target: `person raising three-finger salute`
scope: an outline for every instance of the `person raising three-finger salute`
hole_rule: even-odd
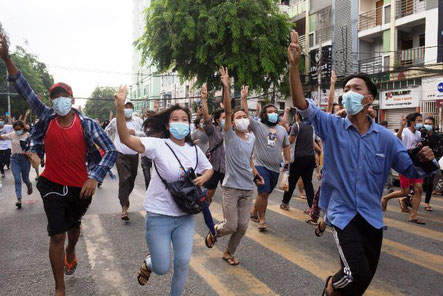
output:
[[[56,284],[56,295],[65,295],[64,273],[68,275],[74,273],[77,265],[77,258],[75,252],[75,247],[80,234],[80,222],[92,200],[98,182],[101,182],[107,173],[113,166],[117,158],[117,152],[112,142],[97,123],[71,107],[74,102],[73,92],[70,86],[65,83],[57,83],[50,88],[49,93],[52,103],[52,108],[45,105],[38,97],[10,57],[5,36],[0,36],[0,57],[4,62],[9,75],[9,80],[13,82],[16,90],[23,97],[39,119],[30,138],[30,152],[41,154],[46,153],[46,168],[39,178],[37,185],[43,200],[44,208],[48,221],[47,229],[50,237],[49,255]],[[99,146],[105,153],[103,159],[95,145]],[[65,253],[64,245],[66,236],[68,236],[68,242]]]
[[[430,147],[425,147],[417,154],[421,162],[416,167],[402,142],[391,132],[374,121],[369,115],[369,107],[377,95],[377,87],[366,74],[356,74],[346,77],[343,82],[343,103],[348,117],[343,118],[323,112],[311,101],[305,99],[298,69],[301,53],[297,32],[292,31],[288,54],[290,69],[290,84],[293,103],[298,109],[304,121],[312,125],[323,143],[325,153],[321,191],[320,208],[326,212],[325,220],[333,229],[333,234],[341,259],[341,269],[334,275],[327,278],[323,295],[363,295],[370,283],[376,271],[381,250],[383,235],[383,216],[380,199],[391,167],[410,178],[418,178],[425,175],[424,170],[430,164],[425,162],[434,161],[434,155]]]
[[[258,185],[264,185],[264,181],[255,167],[253,161],[252,157],[255,140],[255,136],[248,132],[249,121],[247,113],[242,109],[237,109],[232,111],[230,99],[231,82],[227,68],[221,68],[220,71],[224,94],[223,99],[226,117],[224,127],[224,135],[226,163],[226,173],[222,184],[223,190],[223,209],[224,217],[223,221],[216,226],[217,237],[231,235],[227,247],[224,252],[222,258],[231,265],[238,265],[239,261],[233,256],[236,250],[247,229],[249,220],[249,214],[251,210],[254,186],[254,179]],[[247,86],[242,86],[242,94],[247,93]],[[207,236],[211,236],[210,232]]]

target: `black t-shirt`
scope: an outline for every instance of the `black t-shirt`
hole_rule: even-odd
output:
[[[297,136],[296,142],[295,151],[295,158],[307,156],[314,156],[313,138],[313,127],[302,122],[299,122],[297,127],[297,123],[293,125],[289,136]]]

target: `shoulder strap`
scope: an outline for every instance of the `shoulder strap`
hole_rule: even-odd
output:
[[[180,167],[186,172],[186,170],[175,153],[172,148],[168,145],[169,144],[165,142],[165,143],[171,151],[179,163]],[[198,163],[198,154],[197,147],[198,146],[194,145],[196,153],[196,165],[194,169],[195,170],[197,169]]]
[[[211,153],[212,153],[222,145],[224,140],[223,139],[218,143],[214,146],[214,147],[209,150],[210,152]]]
[[[157,174],[161,180],[162,182],[165,186],[167,189],[167,182],[163,179],[159,173],[159,172],[156,166],[155,161],[153,161],[154,167],[157,173]]]

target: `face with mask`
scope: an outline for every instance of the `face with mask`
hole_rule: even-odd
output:
[[[244,111],[237,111],[237,112],[233,114],[233,123],[234,121],[233,127],[240,132],[247,132],[250,122],[247,115]]]
[[[132,117],[133,113],[133,107],[132,103],[126,103],[125,106],[125,118],[129,119],[130,118]]]
[[[190,132],[190,124],[188,114],[183,110],[179,109],[174,111],[173,111],[170,116],[169,123],[169,131],[172,137],[178,140],[181,140],[188,136]]]
[[[411,121],[411,126],[413,126],[415,130],[420,130],[424,126],[422,117],[421,116],[417,116],[415,120],[416,121]]]
[[[261,116],[261,119],[263,123],[267,123],[272,126],[277,124],[279,119],[278,110],[272,105],[268,105],[270,106],[265,107],[264,112]]]
[[[370,94],[369,90],[364,80],[360,78],[354,78],[349,80],[346,84],[344,88],[344,93],[342,97],[342,103],[346,110],[349,115],[353,116],[361,112],[364,108],[368,106],[372,103],[374,99],[372,94]]]
[[[21,136],[23,134],[23,130],[21,129],[17,130],[15,130],[15,132],[17,136]]]
[[[223,111],[220,115],[220,116],[217,122],[218,122],[219,125],[223,128],[224,128],[225,120],[226,115],[225,114]]]
[[[63,117],[64,116],[65,116],[71,111],[72,105],[72,98],[68,97],[61,96],[56,98],[55,98],[52,100],[53,108],[56,114]]]
[[[432,120],[428,118],[429,119],[426,119],[424,123],[424,127],[428,133],[429,132],[432,131],[434,127],[433,128],[434,124]]]

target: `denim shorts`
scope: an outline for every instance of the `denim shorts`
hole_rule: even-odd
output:
[[[262,186],[258,186],[258,193],[268,193],[268,194],[272,193],[278,182],[279,177],[279,173],[270,170],[262,166],[256,166],[256,168],[260,175],[263,177],[264,181],[264,185]]]

